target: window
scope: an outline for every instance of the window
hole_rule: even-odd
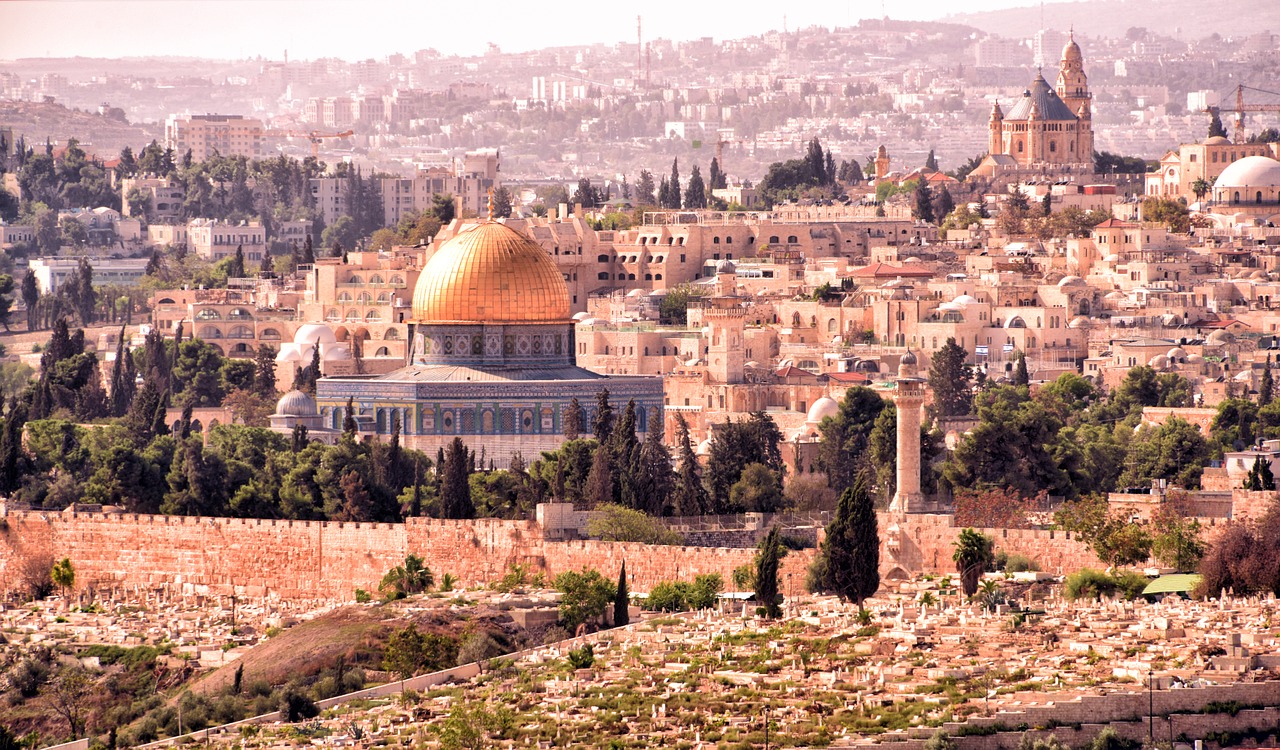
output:
[[[715,236],[714,238],[713,236],[713,244],[717,245],[720,244],[720,238],[719,236]]]
[[[348,278],[348,283],[353,284],[360,284],[364,283],[362,277],[358,275],[353,275]]]
[[[266,340],[279,340],[281,337],[278,330],[271,328],[267,328],[260,333],[259,338]]]
[[[384,334],[384,340],[398,340],[400,337],[398,329],[390,328]]]
[[[380,322],[382,318],[380,311],[376,310],[371,310],[365,315],[365,320],[369,322]]]
[[[375,274],[369,278],[369,284],[383,284],[384,282],[383,278],[379,274]]]
[[[338,295],[337,301],[341,304],[351,304],[352,298],[350,294],[346,292],[343,292]]]
[[[216,310],[208,309],[203,309],[196,314],[195,318],[198,320],[218,320],[222,318]]]
[[[797,244],[798,240],[797,236],[793,235],[789,235],[787,239],[788,244]]]
[[[608,280],[610,276],[608,272],[599,272],[598,275],[598,280]]]

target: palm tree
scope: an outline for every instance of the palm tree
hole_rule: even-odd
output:
[[[398,599],[410,594],[419,593],[430,589],[434,582],[434,577],[431,571],[424,563],[423,559],[413,554],[408,554],[403,565],[398,565],[391,569],[383,578],[379,585],[379,590],[390,598]]]
[[[1197,199],[1197,203],[1203,201],[1204,196],[1210,192],[1212,186],[1202,177],[1195,180],[1190,186]]]
[[[967,527],[959,533],[954,544],[953,560],[956,564],[956,569],[960,576],[962,590],[967,597],[972,597],[977,591],[979,581],[983,573],[993,560],[993,539]]]

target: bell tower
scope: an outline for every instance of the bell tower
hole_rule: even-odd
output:
[[[1055,89],[1058,95],[1073,113],[1078,113],[1082,106],[1086,113],[1091,113],[1091,95],[1089,91],[1087,77],[1084,71],[1081,48],[1074,40],[1073,30],[1069,40],[1064,47]],[[1087,114],[1086,119],[1091,118],[1091,114]]]

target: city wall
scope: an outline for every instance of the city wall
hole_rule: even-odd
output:
[[[409,519],[405,524],[352,523],[33,511],[0,511],[0,595],[24,587],[27,568],[47,565],[54,559],[71,558],[77,574],[76,587],[167,587],[183,594],[227,594],[296,600],[349,599],[357,587],[374,591],[383,574],[411,552],[422,557],[437,577],[450,572],[464,585],[484,584],[498,579],[515,563],[550,575],[591,566],[612,577],[625,559],[632,591],[645,591],[661,580],[689,580],[701,573],[720,573],[728,582],[734,569],[753,560],[754,548],[667,546],[561,539],[535,521]],[[892,517],[881,515],[881,569],[885,575],[907,576],[925,572],[953,572],[952,543],[958,530],[947,515]],[[989,529],[998,549],[1022,553],[1038,561],[1042,570],[1059,574],[1099,563],[1082,543],[1061,532]],[[789,553],[782,563],[782,585],[799,592],[813,549]]]

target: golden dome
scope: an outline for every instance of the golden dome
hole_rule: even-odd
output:
[[[471,227],[443,243],[423,269],[414,292],[412,307],[413,318],[421,324],[545,324],[568,323],[570,319],[569,294],[562,275],[546,251],[529,238],[504,224],[488,221]]]

